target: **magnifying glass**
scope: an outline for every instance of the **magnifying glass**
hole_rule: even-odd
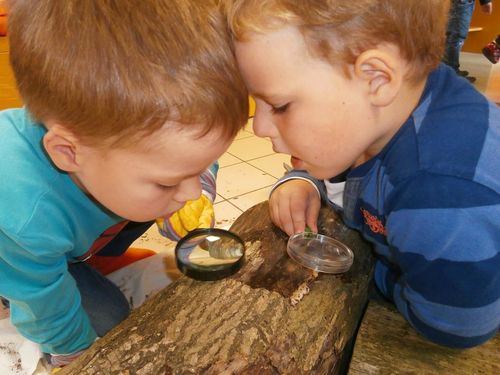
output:
[[[217,228],[210,228],[208,229],[196,229],[190,232],[177,243],[175,250],[176,260],[179,270],[187,276],[197,280],[208,281],[218,280],[230,276],[239,270],[244,262],[245,246],[241,238],[235,234],[229,231]]]

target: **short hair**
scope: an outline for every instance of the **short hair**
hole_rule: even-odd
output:
[[[12,0],[9,17],[10,59],[21,96],[28,110],[36,121],[55,120],[66,126],[79,136],[94,142],[114,138],[120,143],[137,140],[142,134],[150,134],[159,129],[168,121],[183,124],[196,124],[205,133],[214,128],[220,128],[227,137],[233,137],[248,120],[248,94],[238,70],[226,21],[215,0]]]
[[[416,81],[424,77],[438,66],[443,56],[449,7],[449,0],[273,0],[224,0],[224,8],[233,37],[237,40],[243,41],[253,33],[262,33],[286,26],[295,26],[301,31],[312,54],[332,63],[344,65],[353,63],[361,53],[381,43],[392,43],[398,47],[402,56],[410,65],[409,80]]]

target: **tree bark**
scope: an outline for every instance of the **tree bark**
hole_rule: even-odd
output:
[[[320,232],[335,237],[349,246],[354,252],[354,264],[347,273],[340,275],[318,274],[299,265],[289,258],[286,252],[287,236],[271,223],[268,212],[268,203],[264,202],[246,211],[233,225],[231,230],[240,235],[246,244],[246,263],[238,273],[226,279],[212,282],[202,282],[182,277],[154,296],[102,339],[98,341],[73,363],[59,374],[318,374],[338,373],[349,354],[346,345],[353,337],[366,304],[368,286],[372,275],[373,259],[370,248],[357,233],[347,228],[331,209],[323,208],[320,213]]]

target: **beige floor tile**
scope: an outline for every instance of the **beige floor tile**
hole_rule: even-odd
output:
[[[236,157],[242,160],[246,161],[265,156],[273,154],[272,144],[269,140],[256,137],[252,136],[253,137],[236,140],[232,143],[227,152]]]
[[[477,78],[473,85],[480,91],[484,93],[486,89],[488,82],[489,77],[492,64],[481,54],[475,53],[462,52],[460,56],[460,69],[469,71],[470,75]]]
[[[226,152],[218,159],[219,165],[220,168],[225,167],[236,164],[241,163],[243,161],[234,156]]]
[[[276,182],[276,178],[246,163],[242,163],[219,169],[217,180],[217,193],[223,198],[228,199],[272,185]]]
[[[487,87],[485,93],[486,96],[497,103],[500,103],[500,63],[496,63],[498,64],[492,66],[491,72],[489,78]]]
[[[253,118],[249,118],[248,122],[247,123],[244,128],[244,130],[253,134],[254,134],[253,127]]]
[[[160,234],[158,228],[155,224],[150,227],[147,231],[132,244],[132,247],[136,247],[148,249],[155,251],[159,253],[164,253],[171,252],[175,248],[176,242],[174,242],[165,237]]]
[[[290,155],[276,153],[275,154],[260,158],[249,161],[248,163],[265,172],[271,175],[276,178],[280,178],[284,175],[285,171],[283,164],[284,163],[290,164]]]
[[[253,132],[249,131],[247,131],[247,126],[245,126],[244,130],[241,130],[237,135],[235,138],[235,140],[247,138],[254,136]]]
[[[239,209],[227,201],[223,201],[214,205],[214,209],[216,222],[215,223],[215,227],[219,228],[228,229],[233,222],[241,215],[243,211]]]
[[[228,201],[243,211],[245,211],[257,204],[264,201],[268,200],[268,198],[272,188],[272,186],[269,186],[262,189],[257,190],[243,195],[238,196],[229,200]]]

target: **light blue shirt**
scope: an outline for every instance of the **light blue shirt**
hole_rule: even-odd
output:
[[[46,130],[43,126],[34,123],[24,109],[0,111],[0,294],[10,301],[12,322],[23,336],[40,344],[43,352],[66,354],[87,348],[96,339],[96,333],[90,324],[88,316],[81,306],[80,295],[74,280],[67,270],[67,263],[86,252],[103,231],[122,220],[103,208],[83,193],[66,173],[61,172],[51,162],[44,150],[41,142]]]

